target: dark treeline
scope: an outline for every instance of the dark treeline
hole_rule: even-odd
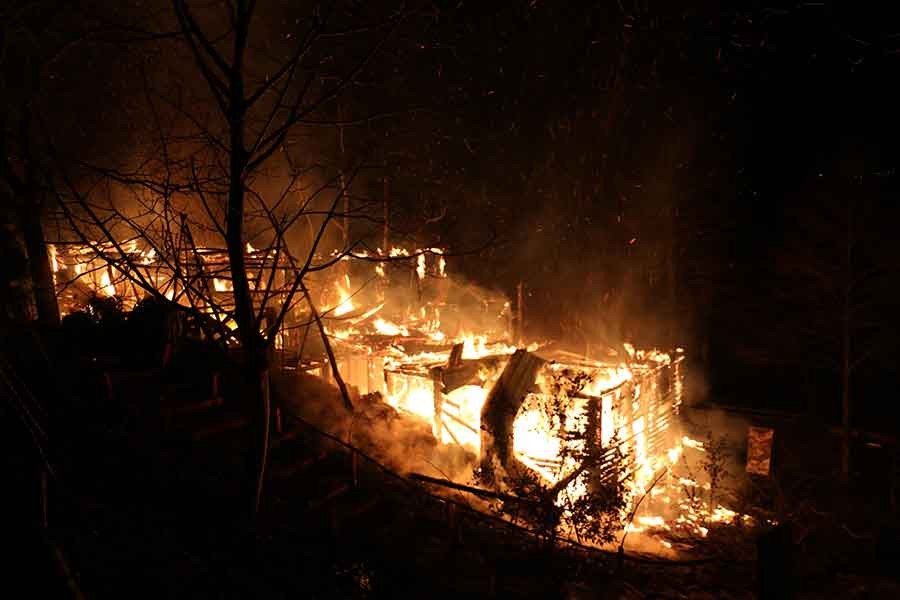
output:
[[[434,77],[451,91],[418,119],[420,129],[397,131],[396,196],[445,217],[431,226],[453,246],[472,247],[487,229],[497,232],[499,241],[481,255],[463,258],[465,274],[512,295],[519,280],[525,284],[527,323],[534,336],[561,336],[578,345],[609,337],[687,346],[721,401],[816,413],[831,423],[839,422],[842,390],[850,386],[860,401],[853,418],[870,422],[891,409],[879,401],[881,388],[896,384],[893,329],[897,317],[891,309],[898,252],[895,236],[896,95],[886,83],[898,67],[889,13],[822,2],[768,7],[737,3],[569,3],[512,2],[501,6],[461,3],[438,8],[430,30]],[[880,298],[852,309],[852,376],[843,376],[843,279],[865,276],[858,293]],[[814,284],[805,274],[824,265],[836,267]],[[845,255],[849,233],[854,254],[847,266],[834,261]]]

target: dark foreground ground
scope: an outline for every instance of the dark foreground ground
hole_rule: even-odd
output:
[[[252,521],[254,447],[258,438],[252,408],[243,403],[240,387],[221,366],[187,352],[167,367],[135,368],[119,360],[97,361],[74,357],[51,373],[7,357],[5,373],[15,370],[36,394],[59,401],[47,411],[45,449],[54,469],[48,478],[46,528],[42,509],[40,469],[32,438],[8,404],[2,407],[4,485],[3,508],[8,590],[27,590],[26,597],[147,598],[419,598],[456,596],[510,598],[753,598],[758,588],[757,558],[752,540],[736,541],[731,549],[711,544],[678,562],[628,553],[621,565],[614,554],[540,542],[527,533],[474,509],[472,497],[442,495],[382,467],[386,461],[362,434],[353,443],[365,452],[354,452],[321,430],[325,415],[341,411],[333,393],[314,381],[289,374],[276,376],[275,387],[281,425],[272,442],[271,461],[258,520]],[[800,598],[900,598],[900,586],[875,552],[872,538],[822,526],[795,546],[794,586]],[[382,407],[359,401],[354,432],[387,418]],[[409,453],[420,443],[408,437]]]

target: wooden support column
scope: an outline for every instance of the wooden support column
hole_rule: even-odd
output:
[[[434,405],[433,428],[435,437],[438,441],[442,440],[443,423],[441,418],[443,401],[442,382],[440,371],[436,369],[431,371],[431,377],[433,388],[433,401]]]
[[[517,323],[516,330],[517,328],[516,341],[517,345],[522,345],[524,338],[524,301],[523,282],[520,281],[517,285],[517,298],[516,309],[517,313],[516,322]]]

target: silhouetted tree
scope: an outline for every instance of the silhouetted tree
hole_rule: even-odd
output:
[[[776,298],[780,315],[771,330],[778,335],[782,351],[777,354],[800,368],[835,374],[840,388],[840,418],[842,433],[841,474],[845,482],[850,474],[850,442],[853,424],[854,390],[860,388],[856,381],[865,364],[888,348],[893,336],[894,281],[897,275],[897,246],[890,223],[896,216],[872,175],[856,165],[856,169],[839,171],[817,179],[809,191],[810,199],[797,201],[786,228],[784,246],[777,255],[778,287]]]

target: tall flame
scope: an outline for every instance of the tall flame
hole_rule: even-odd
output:
[[[53,244],[48,244],[47,246],[51,261],[52,269],[53,273],[57,273],[59,269],[59,265],[58,260],[56,246]]]
[[[351,286],[349,275],[344,275],[343,281],[343,285],[339,282],[335,284],[339,299],[339,303],[335,307],[333,311],[335,316],[340,316],[349,313],[355,309],[350,292]]]
[[[101,275],[100,284],[100,288],[105,295],[113,298],[116,294],[116,287],[112,284],[108,270],[103,270]]]
[[[424,279],[426,272],[426,260],[424,254],[419,254],[417,258],[417,263],[416,272],[419,279]]]

